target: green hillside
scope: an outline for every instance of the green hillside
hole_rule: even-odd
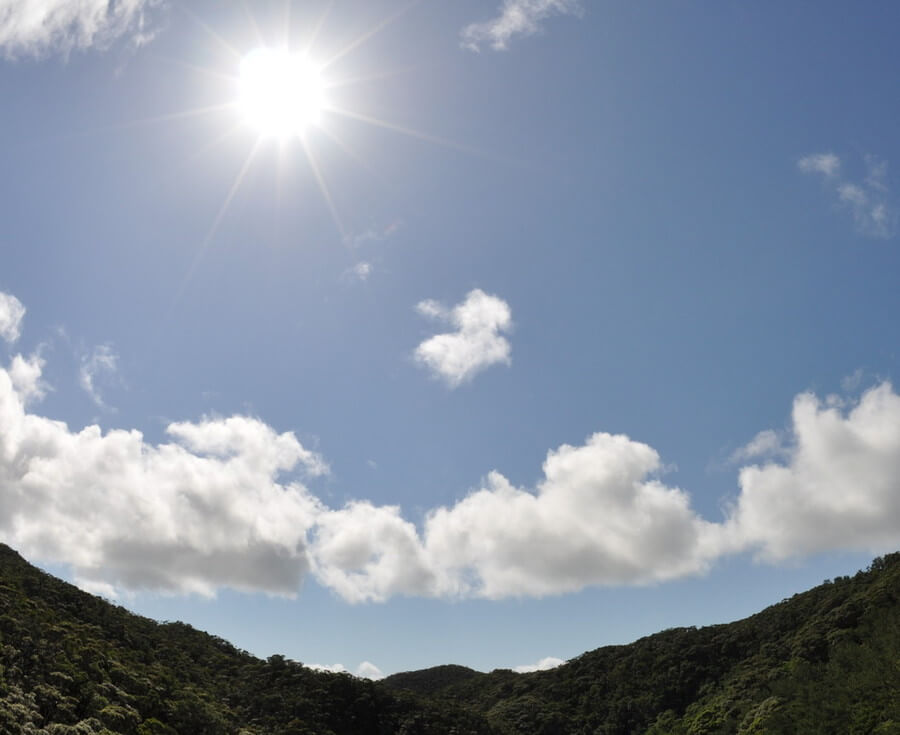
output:
[[[180,623],[158,624],[85,593],[33,567],[7,547],[0,545],[0,735],[120,733],[141,735],[216,735],[223,733],[313,735],[386,735],[393,732],[408,735],[479,735],[492,732],[482,717],[445,704],[437,708],[410,695],[395,695],[377,684],[346,675],[316,672],[276,655],[264,662],[222,640]]]
[[[733,624],[668,630],[623,646],[610,646],[586,653],[554,670],[525,675],[503,670],[438,685],[446,676],[441,668],[389,677],[384,685],[420,692],[449,703],[465,702],[486,717],[500,732],[554,735],[565,733],[675,735],[759,734],[763,733],[859,735],[900,735],[900,553],[875,560],[867,571],[833,580]]]
[[[131,735],[198,735],[225,733],[464,735],[496,734],[563,735],[604,734],[689,735],[785,733],[900,735],[900,553],[876,560],[867,571],[834,580],[733,624],[668,630],[624,646],[605,647],[584,654],[554,670],[524,675],[502,670],[484,674],[456,665],[394,675],[378,684],[342,674],[317,673],[277,655],[262,661],[222,640],[179,623],[158,624],[85,593],[33,567],[7,547],[0,545],[0,735],[120,733]]]

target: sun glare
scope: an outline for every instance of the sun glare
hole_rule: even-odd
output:
[[[278,49],[261,48],[253,51],[244,57],[240,65],[239,82],[239,106],[246,122],[264,136],[284,139],[302,134],[311,126],[319,123],[325,102],[323,81],[319,69],[305,56]]]

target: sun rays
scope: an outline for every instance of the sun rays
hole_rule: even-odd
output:
[[[322,143],[328,142],[363,169],[370,169],[363,154],[353,149],[340,133],[340,119],[477,156],[485,155],[480,151],[373,114],[353,103],[352,90],[388,74],[372,68],[353,69],[351,56],[419,2],[413,0],[336,47],[328,48],[322,33],[335,20],[329,16],[330,5],[322,12],[307,19],[299,18],[291,0],[286,0],[282,16],[270,24],[258,22],[248,4],[244,4],[247,21],[240,41],[213,28],[190,10],[181,9],[214,43],[220,60],[207,66],[175,61],[187,70],[203,74],[221,85],[223,97],[219,102],[141,120],[131,124],[154,123],[200,117],[222,122],[224,130],[199,147],[205,154],[234,144],[234,139],[249,139],[247,153],[242,155],[209,228],[199,245],[174,299],[172,308],[183,296],[263,150],[275,151],[279,185],[282,173],[297,165],[306,169],[342,241],[346,243],[349,234],[341,215],[339,204],[328,181],[329,162],[323,159]]]

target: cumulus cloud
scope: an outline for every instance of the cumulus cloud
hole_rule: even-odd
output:
[[[580,0],[504,0],[497,16],[487,21],[471,24],[461,31],[462,46],[474,51],[479,51],[482,43],[486,43],[495,50],[506,50],[512,37],[525,37],[533,35],[540,31],[545,20],[554,15],[581,15],[582,7]]]
[[[113,410],[105,401],[99,391],[98,380],[115,376],[118,370],[118,355],[110,345],[98,345],[91,354],[82,357],[79,372],[79,382],[81,386],[95,404],[103,410]]]
[[[674,578],[703,571],[717,554],[719,527],[696,516],[684,491],[666,486],[654,477],[660,470],[660,458],[652,448],[621,435],[597,433],[580,446],[564,445],[548,454],[543,467],[544,477],[534,492],[512,486],[506,478],[496,471],[489,474],[483,487],[451,507],[432,511],[425,524],[425,543],[430,555],[447,567],[443,584],[453,586],[446,593],[495,599],[513,596],[540,596],[577,590],[587,586],[643,583]]]
[[[757,460],[740,468],[738,493],[717,523],[698,516],[686,491],[661,481],[665,468],[654,448],[624,436],[596,432],[579,445],[563,445],[547,453],[541,478],[532,488],[516,487],[496,469],[457,503],[429,510],[419,525],[404,517],[400,508],[359,500],[331,509],[305,486],[306,478],[328,473],[327,463],[288,432],[278,432],[258,419],[242,416],[170,423],[164,443],[150,444],[138,430],[101,432],[95,425],[76,431],[27,408],[44,393],[42,357],[16,355],[0,374],[0,538],[36,560],[69,564],[77,584],[110,597],[127,590],[144,589],[211,595],[223,587],[293,596],[309,574],[349,603],[378,602],[400,595],[453,599],[556,595],[590,586],[652,583],[701,573],[723,555],[750,551],[771,563],[825,550],[886,551],[900,545],[900,397],[888,382],[869,389],[856,401],[804,393],[796,397],[790,424],[783,432],[762,431],[741,452],[742,461]],[[360,676],[378,675],[375,667],[356,670]]]
[[[418,536],[415,526],[401,517],[400,508],[393,506],[375,506],[368,502],[353,502],[343,509],[325,512],[318,517],[311,550],[315,571],[319,580],[349,602],[382,601],[399,594],[433,596],[438,593],[434,560],[430,559]]]
[[[454,388],[470,380],[478,373],[494,364],[511,364],[511,347],[509,341],[502,335],[511,331],[512,323],[511,311],[506,301],[475,288],[466,296],[465,300],[448,310],[438,302],[431,300],[422,301],[416,307],[421,315],[450,324],[456,331],[436,335],[422,342],[416,349],[414,354],[417,362],[431,370],[434,376],[444,380],[450,388]]]
[[[21,324],[26,311],[22,303],[13,295],[0,292],[0,338],[11,344],[17,341],[20,335]]]
[[[895,548],[900,541],[900,397],[888,382],[868,390],[855,405],[846,408],[840,400],[821,401],[809,392],[796,397],[792,411],[791,444],[786,461],[744,467],[739,474],[740,493],[733,514],[727,524],[738,548],[756,548],[760,557],[775,561],[832,549],[859,550],[878,552]]]
[[[103,435],[95,425],[74,433],[64,424],[25,411],[24,399],[30,390],[16,384],[10,371],[0,369],[0,536],[33,558],[70,563],[75,577],[85,585],[105,585],[108,593],[114,588],[149,588],[209,595],[222,586],[294,595],[309,567],[304,538],[319,511],[319,503],[299,482],[279,483],[278,474],[301,467],[312,473],[321,472],[325,464],[290,433],[279,434],[258,420],[244,417],[169,425],[170,443],[147,444],[140,432],[116,430]]]
[[[9,370],[9,376],[14,389],[24,404],[41,400],[46,394],[48,386],[42,379],[42,373],[45,361],[38,353],[26,358],[18,354],[13,357]]]
[[[0,0],[0,46],[8,56],[31,55],[37,56],[56,51],[66,53],[74,49],[84,49],[94,46],[104,46],[118,38],[129,35],[135,43],[144,43],[152,34],[148,31],[145,11],[160,0],[40,0]]]
[[[537,663],[517,666],[513,668],[513,671],[520,673],[529,673],[539,671],[544,671],[552,669],[564,664],[565,660],[553,656],[540,659]]]
[[[804,173],[821,175],[827,184],[833,191],[839,206],[848,209],[851,213],[858,232],[867,236],[879,238],[890,238],[896,233],[897,211],[892,203],[887,180],[887,163],[873,156],[865,156],[866,176],[862,182],[855,183],[841,177],[841,160],[834,154],[829,152],[808,155],[798,161],[798,169]]]

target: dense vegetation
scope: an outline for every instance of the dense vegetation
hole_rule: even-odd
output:
[[[131,735],[201,735],[222,733],[315,735],[419,735],[605,734],[688,735],[787,733],[900,735],[900,553],[876,560],[866,572],[830,581],[736,624],[668,630],[625,646],[604,647],[583,655],[554,670],[526,675],[500,670],[485,674],[455,665],[399,674],[376,684],[343,674],[317,673],[277,655],[261,661],[223,641],[180,623],[157,624],[89,595],[30,566],[14,552],[0,544],[0,735],[120,733]]]
[[[216,735],[223,733],[305,735],[386,735],[393,732],[408,735],[476,735],[493,732],[481,717],[457,707],[430,705],[414,695],[392,693],[375,683],[340,674],[313,671],[278,655],[262,661],[222,640],[179,623],[157,624],[85,593],[27,564],[17,553],[0,544],[0,734],[82,735],[116,733],[134,735]]]
[[[554,670],[525,675],[504,671],[464,676],[455,671],[449,679],[445,667],[387,678],[384,685],[416,691],[447,703],[463,702],[484,715],[500,732],[544,735],[581,734],[710,735],[780,733],[789,734],[900,735],[900,553],[876,560],[867,571],[830,581],[744,620],[725,625],[667,630],[627,645],[606,647],[584,654]]]

